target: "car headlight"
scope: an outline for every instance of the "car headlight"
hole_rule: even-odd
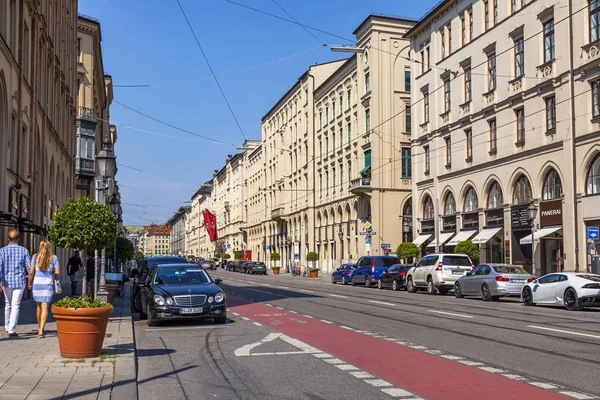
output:
[[[159,305],[161,306],[165,304],[165,301],[163,297],[159,295],[154,295],[154,300],[155,304]]]
[[[214,299],[211,295],[209,298],[208,296],[208,303],[213,303]]]
[[[174,303],[173,299],[170,297],[169,296],[166,300],[167,305],[173,305]]]
[[[222,302],[224,299],[224,294],[222,293],[217,293],[214,297],[215,301],[218,303]]]

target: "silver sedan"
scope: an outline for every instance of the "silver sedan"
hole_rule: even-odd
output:
[[[457,280],[454,286],[454,293],[457,298],[461,298],[465,296],[480,296],[484,301],[497,300],[503,296],[520,296],[523,287],[534,279],[532,275],[522,268],[516,265],[500,264],[480,264],[471,271]]]

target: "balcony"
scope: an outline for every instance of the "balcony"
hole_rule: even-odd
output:
[[[94,122],[96,122],[96,113],[94,109],[92,109],[84,107],[78,107],[77,110],[77,118],[86,120]]]
[[[360,177],[362,178],[358,178],[351,180],[349,188],[350,193],[362,193],[371,192],[372,188],[371,187],[371,178],[364,178]]]
[[[278,208],[274,208],[271,212],[271,219],[276,220],[282,220],[285,213],[285,207],[276,207]]]
[[[77,177],[82,178],[91,178],[95,177],[95,160],[82,158],[77,158],[76,167],[76,173]]]

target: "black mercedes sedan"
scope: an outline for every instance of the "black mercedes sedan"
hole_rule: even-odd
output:
[[[213,280],[203,268],[194,264],[169,264],[156,266],[150,270],[147,280],[141,283],[141,305],[143,312],[139,313],[141,318],[147,318],[147,323],[150,327],[164,320],[213,318],[216,323],[225,323],[227,318],[226,295],[217,285],[221,283],[220,279]]]

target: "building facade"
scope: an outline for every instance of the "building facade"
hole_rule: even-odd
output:
[[[212,208],[211,196],[212,188],[212,180],[201,185],[191,199],[191,206],[189,216],[189,221],[186,232],[186,238],[187,242],[188,254],[196,257],[209,258],[214,256],[213,246],[210,242],[204,225],[204,221],[202,212],[203,210]]]
[[[186,236],[188,221],[188,215],[191,210],[191,207],[188,206],[184,207],[180,207],[178,211],[170,218],[167,224],[170,228],[170,248],[171,254],[181,256],[187,256],[188,252]]]
[[[411,42],[411,56],[418,61],[413,64],[413,205],[418,236],[415,240],[424,253],[435,251],[449,251],[462,240],[470,239],[480,247],[481,261],[519,264],[538,275],[559,271],[585,271],[588,266],[590,250],[599,251],[597,242],[588,244],[586,228],[600,223],[600,203],[596,200],[600,189],[600,149],[599,132],[600,104],[598,50],[600,8],[594,1],[573,10],[570,2],[564,1],[551,5],[538,1],[443,1],[417,24],[407,35]],[[529,206],[535,207],[537,215],[533,221],[529,219]]]
[[[161,225],[151,224],[145,228],[140,236],[140,240],[139,242],[142,247],[143,251],[145,257],[151,257],[155,256],[168,255],[172,254],[170,248],[170,227],[167,225]]]

